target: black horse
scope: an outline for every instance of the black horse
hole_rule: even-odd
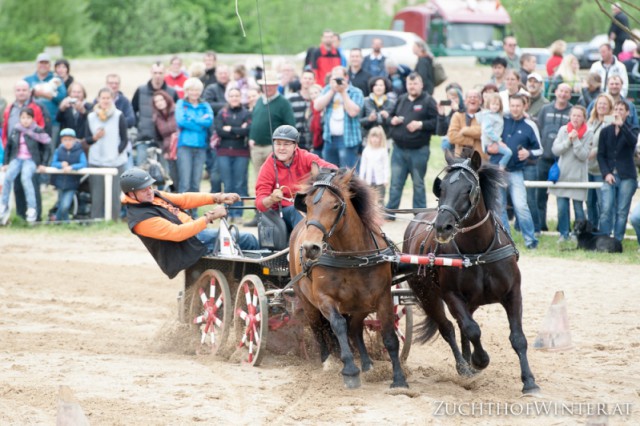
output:
[[[419,331],[418,341],[424,343],[439,332],[452,349],[458,374],[469,377],[489,365],[489,356],[481,344],[481,330],[472,316],[478,307],[487,304],[500,303],[506,311],[510,327],[510,341],[520,360],[523,393],[535,393],[539,390],[529,366],[527,356],[527,342],[522,329],[522,310],[521,277],[517,262],[518,253],[512,240],[500,222],[500,187],[503,183],[502,172],[492,166],[481,166],[481,156],[476,152],[468,159],[463,160],[448,158],[445,178],[434,181],[434,193],[439,199],[437,212],[420,213],[405,231],[403,252],[414,254],[434,253],[438,256],[466,259],[467,267],[461,269],[449,267],[423,267],[407,281],[427,316]],[[443,301],[456,320],[461,331],[461,352],[456,342],[454,326],[446,317]],[[475,349],[471,353],[470,342]]]

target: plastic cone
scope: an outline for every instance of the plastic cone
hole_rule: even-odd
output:
[[[553,300],[540,329],[539,333],[534,342],[533,347],[537,349],[558,350],[563,350],[571,348],[572,346],[567,307],[563,291],[557,291],[554,296]]]

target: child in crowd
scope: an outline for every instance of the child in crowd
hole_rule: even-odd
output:
[[[9,200],[14,181],[20,173],[21,181],[24,190],[27,206],[26,219],[28,223],[34,223],[37,218],[35,189],[33,182],[33,176],[37,169],[48,161],[48,149],[45,145],[49,144],[51,140],[50,136],[34,123],[34,112],[32,108],[26,107],[21,110],[19,120],[7,141],[2,170],[6,172],[0,207],[0,225],[6,225],[10,216]]]
[[[385,188],[389,182],[390,173],[389,158],[385,133],[382,127],[377,126],[370,129],[367,139],[367,144],[362,153],[361,162],[359,170],[359,176],[375,189],[379,192],[379,203],[384,206]]]
[[[501,141],[504,124],[502,113],[503,109],[502,100],[499,93],[493,93],[488,96],[487,102],[488,104],[488,110],[484,110],[480,115],[481,127],[482,128],[481,139],[483,151],[487,153],[490,146],[497,145],[499,154],[503,155],[498,164],[503,171],[512,157],[512,151]]]
[[[73,129],[65,128],[60,132],[61,144],[56,150],[54,154],[51,166],[67,172],[87,167],[87,159],[81,144],[76,138],[76,133]],[[69,210],[73,201],[73,197],[80,184],[80,175],[75,175],[66,174],[62,175],[54,175],[53,184],[58,190],[58,195],[56,220],[69,222]]]

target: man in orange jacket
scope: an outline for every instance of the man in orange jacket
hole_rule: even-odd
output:
[[[120,180],[121,188],[124,193],[123,205],[127,205],[127,219],[130,230],[139,237],[165,274],[171,278],[175,277],[180,271],[193,265],[204,255],[213,251],[218,235],[217,230],[207,228],[207,224],[225,216],[227,212],[224,206],[220,205],[207,212],[201,217],[194,220],[185,210],[213,204],[232,204],[241,199],[237,193],[190,193],[174,194],[154,190],[152,186],[155,181],[146,171],[137,168],[133,168],[123,173]],[[254,250],[260,247],[254,234],[240,233],[239,244],[241,250]]]

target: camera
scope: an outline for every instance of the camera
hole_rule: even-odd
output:
[[[451,106],[451,100],[447,100],[449,99],[445,100],[442,100],[438,103],[442,106]]]
[[[69,98],[69,103],[71,104],[75,104],[77,102],[77,98]]]
[[[336,79],[335,77],[335,81],[337,85],[342,85],[344,81],[344,78],[337,77]]]

